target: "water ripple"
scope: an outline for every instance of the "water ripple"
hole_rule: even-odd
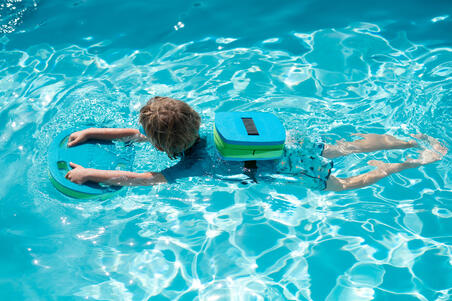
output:
[[[1,196],[12,195],[5,203],[12,204],[22,197],[10,187],[26,193],[33,206],[34,219],[44,228],[6,232],[10,238],[27,233],[27,243],[34,246],[31,261],[38,260],[29,276],[40,280],[41,289],[53,291],[55,296],[75,296],[100,300],[146,300],[154,296],[175,300],[241,299],[246,300],[365,300],[402,297],[426,300],[449,298],[452,281],[450,270],[451,255],[450,154],[440,163],[392,176],[369,188],[343,193],[314,192],[295,185],[246,185],[214,179],[192,179],[169,187],[131,188],[111,200],[77,202],[55,192],[44,173],[47,147],[55,133],[67,127],[90,126],[133,127],[137,125],[137,111],[150,96],[158,94],[181,98],[202,113],[204,132],[210,129],[215,110],[256,110],[276,112],[285,123],[290,140],[305,135],[330,141],[346,139],[354,132],[392,133],[404,139],[418,131],[437,137],[450,146],[450,113],[452,48],[431,49],[405,41],[405,47],[397,47],[383,37],[378,25],[362,23],[343,28],[319,30],[311,33],[295,33],[292,38],[301,41],[304,50],[298,56],[276,48],[280,40],[266,40],[256,46],[245,47],[232,37],[217,37],[138,50],[108,49],[109,41],[97,42],[86,48],[75,45],[57,49],[43,43],[24,50],[0,50],[0,120],[3,130],[0,136],[2,159],[13,170],[26,174],[26,185],[8,170],[1,185]],[[348,176],[371,170],[364,162],[371,159],[399,161],[409,152],[396,151],[350,156],[336,161],[337,175]],[[161,169],[172,164],[162,154],[145,145],[138,145],[135,170]]]
[[[22,22],[24,17],[27,13],[36,9],[38,5],[38,0],[5,0],[0,3],[0,17],[1,15],[0,24],[0,34],[9,33],[14,32],[17,28]]]

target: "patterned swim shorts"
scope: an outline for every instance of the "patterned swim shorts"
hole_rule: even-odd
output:
[[[278,163],[276,169],[277,173],[290,175],[297,179],[302,185],[309,189],[322,190],[326,189],[326,183],[330,175],[333,164],[331,160],[321,156],[324,148],[324,143],[315,143],[306,138],[299,144],[292,144],[286,145],[282,157]]]

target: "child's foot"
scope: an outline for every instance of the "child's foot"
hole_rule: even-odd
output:
[[[412,134],[410,135],[414,138],[428,142],[436,152],[438,152],[441,156],[442,157],[447,154],[448,150],[447,148],[440,144],[440,142],[436,139],[425,134]]]
[[[410,168],[414,168],[441,160],[445,153],[447,153],[447,148],[443,148],[441,153],[437,151],[430,149],[424,149],[419,151],[420,155],[417,159],[415,159],[408,157],[406,161],[402,163],[386,163],[378,160],[374,160],[368,161],[368,165],[375,166],[380,171],[388,174],[400,171],[406,169]]]
[[[415,164],[424,165],[438,161],[442,159],[443,156],[444,155],[436,151],[429,149],[424,149],[418,152],[421,153],[417,159],[414,159],[410,157],[409,156],[405,162],[405,163],[410,164]]]

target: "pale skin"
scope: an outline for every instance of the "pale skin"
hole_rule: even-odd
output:
[[[87,181],[100,182],[111,185],[126,186],[148,186],[157,184],[166,183],[166,179],[161,173],[153,172],[139,173],[127,171],[115,170],[102,170],[86,168],[70,161],[70,165],[73,169],[68,172],[65,177],[71,181],[81,185]],[[82,143],[90,139],[108,140],[121,139],[134,140],[139,142],[148,140],[148,138],[140,133],[139,130],[130,128],[92,128],[72,133],[68,140],[68,148]]]
[[[332,175],[328,178],[326,190],[331,191],[341,191],[360,188],[371,185],[384,178],[394,173],[400,172],[406,169],[414,168],[441,160],[443,156],[447,153],[448,149],[441,145],[435,138],[422,134],[418,134],[411,137],[427,141],[433,148],[420,150],[420,155],[418,159],[408,158],[405,162],[399,163],[385,163],[381,161],[372,160],[367,163],[377,169],[357,176],[346,178],[339,178]],[[128,186],[148,186],[167,182],[165,178],[161,173],[153,172],[139,173],[126,171],[112,170],[101,170],[86,168],[70,161],[70,165],[73,169],[66,174],[66,178],[78,184],[82,184],[88,181],[100,182],[113,185]],[[347,155],[354,153],[361,153],[372,152],[382,150],[405,149],[419,146],[415,140],[408,141],[404,141],[389,135],[367,134],[353,134],[362,138],[351,142],[343,141],[338,141],[334,145],[326,144],[322,156],[332,159]],[[147,137],[143,135],[136,129],[124,128],[120,129],[104,128],[92,128],[77,132],[70,135],[68,142],[68,148],[84,142],[89,139],[111,140],[116,139],[126,139],[140,141],[150,141]]]
[[[376,169],[366,173],[352,177],[346,178],[340,178],[330,175],[327,184],[326,190],[333,191],[341,191],[360,188],[371,185],[383,178],[406,169],[414,168],[441,160],[443,156],[447,153],[448,149],[441,145],[435,138],[423,134],[411,135],[411,137],[427,141],[434,149],[424,149],[419,151],[420,155],[418,159],[408,158],[405,162],[399,163],[386,163],[376,160],[367,161],[369,165],[377,167]],[[418,146],[417,142],[413,140],[409,141],[403,141],[389,135],[365,134],[353,134],[364,138],[351,142],[339,141],[334,145],[326,145],[322,156],[332,159],[354,153],[359,153],[372,152],[380,150],[405,149]]]

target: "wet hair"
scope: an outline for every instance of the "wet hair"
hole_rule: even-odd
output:
[[[166,152],[169,157],[173,159],[181,155],[194,144],[199,137],[200,115],[187,104],[182,101],[167,97],[156,96],[149,100],[146,105],[141,108],[139,120],[142,125],[146,135],[156,147]]]

